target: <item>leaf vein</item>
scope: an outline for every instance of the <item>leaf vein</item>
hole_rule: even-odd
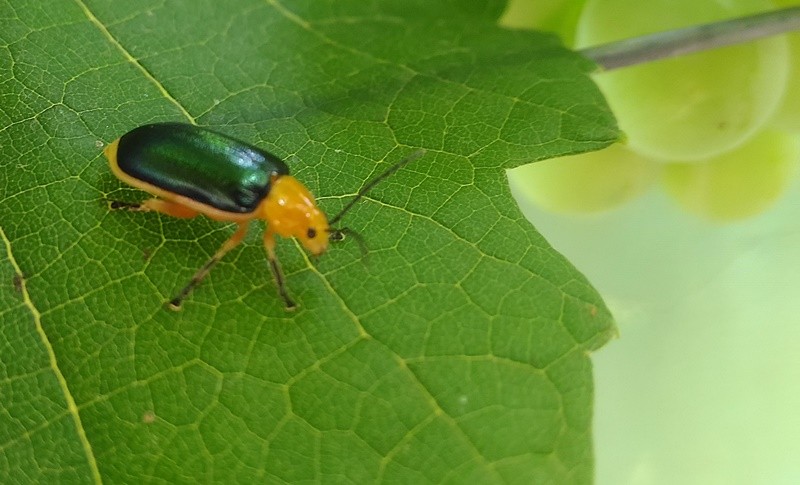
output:
[[[179,109],[179,110],[192,124],[196,124],[196,120],[180,102],[173,96],[168,91],[162,83],[139,62],[111,33],[103,23],[96,17],[82,0],[74,0],[82,10],[88,19],[108,40],[122,54],[125,59],[133,65],[156,87],[163,97]]]
[[[60,369],[57,360],[54,349],[47,335],[42,326],[41,314],[33,302],[27,288],[25,279],[21,278],[19,283],[24,303],[33,317],[36,330],[47,353],[50,365],[65,399],[68,413],[72,418],[92,476],[94,483],[102,483],[102,481],[97,462],[81,421],[79,410],[68,386],[66,379]],[[16,274],[23,274],[12,252],[11,242],[4,231],[0,226],[0,235],[5,245],[8,259]]]

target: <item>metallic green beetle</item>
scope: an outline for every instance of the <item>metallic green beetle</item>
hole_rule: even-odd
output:
[[[193,125],[180,123],[160,123],[141,126],[127,133],[107,146],[104,152],[112,171],[121,181],[156,196],[140,203],[111,202],[111,208],[138,211],[154,211],[180,218],[190,218],[202,214],[215,220],[238,223],[238,229],[196,273],[191,280],[170,303],[170,307],[177,310],[187,295],[195,288],[222,257],[242,241],[251,220],[263,219],[267,224],[263,239],[274,278],[287,310],[297,307],[288,294],[275,252],[275,236],[296,237],[307,250],[316,255],[322,254],[327,249],[329,240],[340,240],[347,229],[335,229],[331,227],[361,198],[379,182],[407,164],[423,155],[425,151],[419,150],[395,164],[364,186],[342,211],[329,221],[305,186],[289,174],[289,169],[280,158],[256,147],[220,133]]]

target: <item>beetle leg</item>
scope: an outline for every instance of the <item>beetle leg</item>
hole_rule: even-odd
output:
[[[239,223],[238,229],[216,252],[194,275],[188,284],[182,289],[178,295],[169,302],[170,308],[176,311],[180,309],[182,302],[189,293],[201,282],[220,259],[228,252],[239,244],[246,234],[249,222]]]
[[[295,303],[288,294],[285,285],[285,280],[283,275],[277,258],[274,251],[275,245],[275,241],[273,233],[267,228],[264,232],[264,243],[268,256],[269,263],[280,295],[284,301],[286,310],[291,311],[297,307]]]
[[[148,212],[152,211],[178,218],[192,218],[200,214],[199,212],[176,202],[153,198],[144,201],[140,203],[130,203],[118,201],[111,201],[109,205],[110,209],[114,210],[121,209],[132,211]]]
[[[139,211],[143,210],[140,203],[128,203],[128,202],[112,200],[113,201],[108,201],[109,209],[112,210],[118,210]]]

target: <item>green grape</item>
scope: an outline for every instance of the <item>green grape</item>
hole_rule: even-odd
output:
[[[702,163],[680,163],[665,165],[663,179],[667,191],[684,207],[691,212],[715,220],[734,220],[760,213],[773,203],[788,185],[800,164],[800,136],[781,131],[762,131],[741,147]]]
[[[557,33],[566,46],[572,46],[574,41],[576,25],[584,4],[587,0],[509,0],[505,10],[498,22],[502,26],[510,28],[524,28],[542,30]]]
[[[649,157],[665,160],[702,160],[730,150],[743,143],[759,129],[777,109],[786,85],[789,62],[787,41],[782,37],[773,37],[758,41],[597,74],[595,78],[627,135],[631,148]],[[712,22],[771,9],[767,0],[738,0],[734,2],[717,2],[690,0],[588,0],[578,24],[576,46],[585,47],[670,29]]]
[[[800,132],[800,92],[797,88],[800,84],[800,33],[795,32],[786,36],[789,44],[791,64],[787,86],[789,87],[786,92],[779,109],[773,121],[774,125],[781,129]],[[773,0],[773,3],[778,7],[782,8],[798,6],[798,0]]]
[[[792,64],[787,85],[793,87],[787,90],[773,121],[776,127],[796,132],[800,132],[800,88],[800,51],[800,33],[796,33],[787,36],[790,48]]]
[[[558,213],[578,213],[595,212],[612,208],[642,193],[654,179],[654,164],[638,155],[617,144],[603,150],[584,154],[547,160],[523,166],[509,171],[509,182],[515,194],[529,199],[543,209]]]

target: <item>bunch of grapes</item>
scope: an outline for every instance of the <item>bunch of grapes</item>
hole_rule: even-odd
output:
[[[602,151],[532,164],[512,171],[511,180],[518,190],[546,209],[559,212],[591,212],[611,208],[639,194],[660,179],[669,194],[690,211],[717,220],[739,219],[765,210],[784,191],[800,163],[800,92],[786,86],[800,86],[800,67],[791,63],[800,60],[800,34],[791,34],[595,74],[595,78],[627,138],[625,145],[616,145]],[[588,0],[583,3],[565,0],[513,0],[502,22],[512,27],[528,26],[557,32],[566,44],[578,49],[667,30],[719,21],[789,6],[792,1],[736,0],[729,2],[697,2],[693,0]]]

